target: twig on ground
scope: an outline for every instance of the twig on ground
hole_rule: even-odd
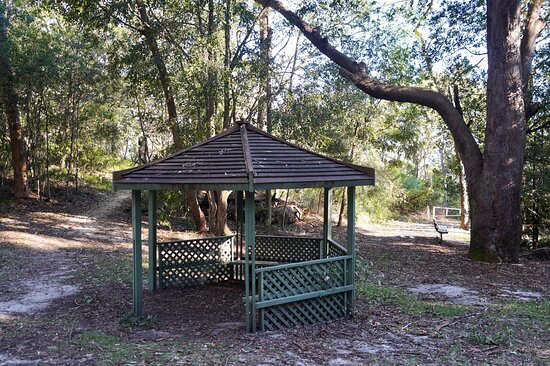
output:
[[[476,312],[478,313],[473,313],[464,315],[462,316],[458,316],[449,321],[443,323],[436,327],[435,332],[436,333],[440,331],[444,328],[451,325],[456,323],[461,320],[467,318],[482,314],[485,312]]]

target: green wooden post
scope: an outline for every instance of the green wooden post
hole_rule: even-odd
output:
[[[156,191],[150,190],[148,198],[148,261],[149,265],[148,278],[148,282],[149,290],[153,291],[157,289],[157,256],[156,258],[157,246],[156,244],[157,240],[157,218],[156,214],[157,198]]]
[[[244,220],[243,213],[243,202],[244,204],[243,195],[243,191],[237,191],[237,204],[236,202],[237,210],[237,259],[242,261],[243,255],[243,224]],[[238,279],[243,280],[243,266],[237,266],[237,273]]]
[[[256,305],[255,270],[255,251],[254,247],[255,215],[255,210],[254,191],[250,192],[246,192],[245,203],[245,220],[246,232],[245,239],[246,243],[245,250],[245,280],[246,298],[250,300],[247,304],[247,317],[248,329],[251,333],[256,331]]]
[[[354,285],[355,265],[356,258],[355,243],[356,236],[355,233],[355,212],[356,214],[355,205],[355,186],[350,186],[347,190],[347,198],[348,202],[347,215],[347,254],[353,256],[347,266],[347,285]],[[353,290],[348,292],[348,315],[352,317],[353,313],[355,294],[355,286]]]
[[[135,316],[143,316],[142,303],[142,270],[141,225],[141,190],[132,190],[132,224],[133,246],[133,312]]]
[[[328,257],[328,244],[329,246],[328,240],[332,238],[332,192],[330,188],[324,188],[324,200],[323,223],[323,237],[321,250],[321,254],[320,259]]]

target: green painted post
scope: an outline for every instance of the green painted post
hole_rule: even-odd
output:
[[[260,302],[264,301],[264,287],[263,289],[264,283],[264,272],[260,272],[259,283],[259,300]],[[261,331],[265,331],[264,317],[265,318],[264,308],[260,309],[260,327]]]
[[[157,256],[156,258],[157,246],[156,244],[157,240],[157,218],[156,214],[157,198],[156,191],[150,189],[148,199],[148,264],[149,262],[148,280],[149,290],[154,291],[157,289]]]
[[[142,303],[142,264],[141,231],[141,190],[132,190],[132,225],[133,247],[133,312],[135,316],[143,316]]]
[[[238,240],[237,247],[237,259],[242,261],[243,255],[243,224],[244,220],[243,213],[243,202],[244,204],[243,195],[243,191],[237,191],[237,242]],[[243,267],[238,265],[237,269],[237,273],[238,279],[243,280]]]
[[[332,192],[330,188],[324,188],[324,199],[323,222],[323,237],[321,250],[321,254],[320,259],[328,257],[328,244],[329,246],[328,240],[332,238]]]
[[[347,190],[347,198],[348,202],[347,215],[347,254],[352,256],[351,260],[347,267],[347,285],[354,285],[353,290],[348,292],[348,315],[353,317],[353,313],[355,294],[354,278],[355,272],[355,264],[356,260],[355,241],[356,237],[355,230],[355,212],[356,214],[355,205],[355,186],[350,186]]]
[[[254,191],[250,192],[246,192],[245,203],[245,219],[246,233],[245,238],[246,242],[245,255],[246,260],[245,267],[246,295],[248,300],[250,298],[250,305],[247,311],[247,320],[249,331],[254,333],[256,330],[256,303],[255,258],[255,251],[254,247],[255,237],[255,210]]]

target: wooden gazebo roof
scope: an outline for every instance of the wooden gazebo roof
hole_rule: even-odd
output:
[[[165,158],[130,169],[113,172],[113,184],[115,189],[149,189],[156,190],[181,188],[186,189],[240,190],[252,191],[254,189],[321,187],[374,185],[374,169],[350,164],[315,153],[278,138],[246,123],[240,123],[201,143],[175,153]]]

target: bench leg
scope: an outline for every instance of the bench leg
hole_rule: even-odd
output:
[[[443,235],[444,234],[440,233],[440,244],[442,244],[442,239]]]

